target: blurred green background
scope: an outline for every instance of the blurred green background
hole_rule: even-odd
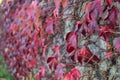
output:
[[[12,76],[7,72],[7,68],[6,68],[4,64],[3,66],[3,59],[1,55],[0,58],[0,80],[13,80]]]

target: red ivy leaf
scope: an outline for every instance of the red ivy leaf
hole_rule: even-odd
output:
[[[90,17],[90,13],[92,9],[92,2],[88,2],[85,7],[85,20],[89,22],[91,21]]]
[[[70,72],[73,77],[74,80],[76,80],[80,79],[81,75],[80,71],[78,69],[74,68],[70,71]]]
[[[46,21],[46,33],[49,35],[54,34],[53,25],[53,18],[47,18]]]
[[[109,19],[110,23],[112,25],[113,29],[116,23],[117,16],[118,12],[118,8],[114,6],[109,10],[108,21]]]
[[[96,20],[97,17],[99,17],[97,16],[102,17],[102,13],[103,13],[102,9],[101,0],[96,0],[92,2],[88,2],[85,7],[85,21],[90,22],[94,20]]]
[[[79,51],[78,52],[78,61],[83,64],[83,62],[91,64],[94,64],[94,62],[99,62],[100,60],[97,56],[93,54],[90,50],[85,47],[84,47]],[[91,59],[90,60],[90,58],[91,58]]]
[[[67,75],[66,73],[64,80],[80,80],[81,74],[79,70],[75,68],[73,68]]]
[[[48,65],[49,63],[49,68],[52,69],[56,69],[58,62],[56,58],[57,57],[49,57],[47,60]]]
[[[67,73],[64,78],[64,80],[73,80],[71,74],[69,73]]]
[[[99,36],[103,36],[104,40],[107,41],[108,41],[108,37],[112,35],[114,31],[109,27],[109,26],[106,25],[102,26],[99,30]]]
[[[113,42],[114,43],[114,47],[120,52],[120,37],[116,38],[115,38]]]
[[[77,39],[76,41],[77,36],[75,32],[69,32],[66,36],[67,45],[67,49],[66,49],[68,53],[70,53],[76,49],[77,47]]]
[[[112,0],[106,0],[106,1],[109,7],[110,6],[112,5]]]

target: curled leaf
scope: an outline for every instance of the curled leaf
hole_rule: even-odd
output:
[[[70,53],[76,49],[77,47],[77,39],[76,41],[77,36],[75,32],[69,32],[66,36],[67,48],[68,49],[66,49],[68,53]]]

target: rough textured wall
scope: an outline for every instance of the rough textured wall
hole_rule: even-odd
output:
[[[97,42],[94,44],[95,43],[88,45],[88,46],[91,51],[99,57],[102,61],[96,66],[91,66],[77,65],[76,68],[77,68],[82,72],[80,73],[84,74],[82,80],[120,80],[120,57],[119,55],[115,55],[115,56],[111,58],[113,59],[105,59],[104,57],[106,54],[106,52],[104,52],[105,49],[107,52],[107,47],[108,47],[107,43],[102,39],[97,39],[98,37],[98,35],[93,35],[88,38],[93,42]],[[73,16],[69,17],[69,18],[65,24],[65,30],[64,28],[65,34],[64,36],[73,29],[74,29],[75,25],[75,20],[71,20],[73,19],[70,17],[75,17]],[[77,16],[81,17],[81,20],[83,15],[84,15],[84,8],[86,3],[90,1],[82,1],[84,2],[80,4],[82,5],[76,5],[79,6],[79,9],[75,10],[76,12],[76,15],[75,16]],[[68,14],[71,12],[71,14],[74,10],[70,9],[69,11],[69,9],[65,12],[63,13]],[[81,45],[85,43],[87,41],[85,40],[82,41],[77,44]],[[120,5],[119,3],[116,4],[119,8],[120,11]],[[103,52],[99,50],[101,48],[103,51]],[[113,44],[113,41],[110,43]]]
[[[99,35],[95,34],[91,36],[87,36],[85,39],[80,33],[79,36],[80,40],[77,45],[81,48],[83,47],[83,44],[87,42],[91,44],[87,45],[91,52],[98,56],[101,60],[98,64],[96,62],[96,65],[90,65],[86,63],[85,62],[82,66],[76,59],[76,61],[72,61],[69,56],[67,51],[66,50],[66,37],[67,33],[73,30],[73,32],[76,28],[76,21],[79,21],[83,19],[85,12],[85,5],[90,1],[94,1],[92,0],[72,0],[70,1],[77,2],[74,4],[68,5],[73,7],[74,8],[69,8],[64,11],[63,10],[63,14],[59,22],[63,22],[63,23],[59,25],[62,33],[58,33],[57,32],[56,28],[54,32],[58,34],[57,35],[51,36],[47,36],[47,38],[46,43],[50,41],[53,43],[52,45],[50,44],[46,51],[45,55],[42,55],[43,50],[42,52],[41,46],[39,50],[41,51],[37,57],[35,58],[39,61],[38,62],[37,66],[43,66],[43,65],[48,67],[48,65],[46,61],[46,58],[50,57],[54,55],[53,48],[56,45],[60,45],[60,50],[61,48],[60,55],[60,59],[62,56],[63,62],[61,59],[61,62],[58,61],[58,63],[65,63],[65,64],[71,62],[77,62],[77,64],[72,64],[63,70],[66,74],[68,72],[74,67],[78,68],[81,72],[82,76],[82,80],[119,80],[120,78],[119,76],[120,72],[120,59],[119,54],[115,54],[112,58],[108,59],[105,58],[106,52],[103,52],[109,49],[108,48],[108,44],[102,39],[104,38],[98,38],[98,36]],[[43,25],[45,22],[47,15],[46,17],[47,12],[51,14],[53,10],[51,9],[49,9],[40,16],[41,20],[44,20],[40,23],[40,27],[44,28],[47,25]],[[55,71],[47,70],[47,72],[46,74],[48,77],[49,78],[53,77],[53,75]],[[40,5],[42,5],[43,10],[44,8],[44,7],[51,5],[52,2],[48,5],[43,0]],[[8,28],[9,26],[9,24],[6,24],[12,21],[11,18],[8,18],[5,25],[4,26]],[[17,70],[16,68],[13,68],[10,70],[14,75]],[[34,68],[36,69],[32,70],[34,74],[36,73],[38,69]],[[28,16],[27,18],[28,22],[30,18]],[[7,53],[8,49],[8,48],[6,48],[5,50]],[[113,44],[113,40],[111,40],[111,44]],[[24,37],[29,37],[26,35],[24,35]],[[76,1],[82,1],[79,3],[77,3],[78,2]],[[116,3],[117,6],[120,6],[118,5],[120,4]],[[21,12],[25,13],[25,12],[21,10]],[[102,20],[100,24],[103,24]],[[37,38],[37,40],[40,40],[40,38]],[[17,61],[13,61],[17,63],[19,62]],[[11,56],[9,59],[12,60]],[[25,16],[20,14],[20,16]],[[34,24],[34,22],[30,22],[33,24]],[[31,43],[26,44],[29,45],[27,44],[31,45]],[[29,24],[23,23],[27,25]],[[24,45],[27,47],[29,46]],[[7,15],[8,14],[4,15],[7,16]],[[30,27],[28,26],[27,26],[28,28]],[[18,43],[20,41],[19,39]],[[27,5],[30,3],[26,4]],[[26,15],[25,18],[26,20]],[[4,38],[3,41],[4,43]],[[91,56],[90,59],[92,58]],[[18,6],[17,4],[16,6]],[[49,16],[51,16],[50,14]],[[45,20],[44,18],[45,16]],[[15,19],[14,21],[16,21]],[[33,35],[32,37],[34,37]],[[45,45],[44,47],[46,47]],[[23,1],[24,3],[24,0]],[[22,2],[21,3],[22,5]],[[8,8],[9,10],[9,7]],[[19,24],[19,21],[18,22]],[[35,22],[36,24],[36,21]],[[27,52],[27,49],[26,50]],[[11,54],[12,56],[12,53]],[[21,56],[20,57],[21,59]],[[31,59],[31,56],[30,57]],[[67,58],[69,59],[66,59]]]

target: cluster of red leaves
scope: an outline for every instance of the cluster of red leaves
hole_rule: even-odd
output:
[[[52,3],[52,0],[47,0],[43,2],[41,2],[38,0],[20,0],[16,1],[12,0],[11,1],[4,3],[3,10],[3,26],[2,24],[3,31],[3,35],[0,43],[3,47],[1,52],[3,53],[5,60],[9,66],[10,70],[11,68],[11,73],[15,76],[17,80],[19,80],[21,76],[25,76],[29,77],[30,72],[34,70],[36,67],[38,70],[36,74],[35,72],[35,76],[36,80],[40,80],[42,78],[46,78],[48,74],[45,72],[51,70],[51,73],[54,69],[54,73],[50,76],[55,77],[50,79],[60,80],[58,79],[71,80],[77,80],[81,78],[81,74],[79,70],[75,68],[74,68],[64,76],[64,71],[62,70],[66,67],[67,63],[63,60],[69,58],[63,58],[66,56],[61,53],[61,45],[55,45],[57,44],[53,42],[52,36],[54,39],[54,36],[58,34],[58,32],[62,33],[61,28],[59,24],[63,24],[62,20],[60,23],[60,21],[62,18],[60,13],[65,13],[63,12],[72,1],[70,0],[54,0]],[[93,0],[95,1],[87,2],[87,3],[84,8],[85,12],[82,19],[77,21],[76,20],[75,30],[73,30],[67,33],[65,41],[66,43],[65,47],[67,52],[71,58],[74,62],[78,61],[79,63],[84,64],[84,63],[92,65],[97,62],[100,62],[100,59],[93,53],[87,47],[86,43],[81,46],[77,45],[81,39],[77,39],[81,36],[85,37],[93,35],[97,33],[99,37],[99,40],[101,36],[106,42],[109,42],[110,36],[114,36],[115,30],[119,31],[117,24],[120,16],[119,15],[120,12],[117,6],[112,3],[120,2],[120,0],[112,1],[114,0],[105,0],[104,6],[101,0]],[[115,49],[120,52],[120,39],[119,37],[114,39],[114,45]],[[52,46],[53,48],[52,50],[54,54],[48,56],[49,52],[47,50]],[[109,52],[106,54],[106,58],[110,58],[113,54],[113,52]],[[47,65],[43,64],[47,62]]]
[[[8,25],[7,23],[8,27],[6,30],[5,37],[6,44],[4,43],[3,42],[4,48],[4,53],[5,59],[7,62],[9,66],[12,70],[11,69],[12,74],[14,74],[18,79],[21,76],[28,76],[30,71],[32,71],[36,66],[37,62],[36,57],[38,56],[39,48],[41,47],[42,43],[40,43],[40,37],[38,29],[40,29],[39,23],[38,25],[37,22],[37,17],[39,16],[34,16],[40,14],[40,12],[37,12],[37,9],[39,9],[39,6],[36,6],[36,2],[34,0],[31,4],[26,2],[23,5],[23,7],[19,7],[21,6],[21,4],[20,2],[14,3],[14,6],[17,8],[12,12],[7,13],[10,15],[6,16],[5,20],[10,20],[10,22]],[[9,18],[12,18],[13,20],[12,22]],[[10,4],[6,4],[9,6],[10,6]],[[35,25],[36,26],[31,26],[31,25]],[[14,17],[15,15],[15,19]],[[37,13],[39,14],[36,14]]]
[[[79,49],[79,46],[77,46],[77,37],[81,34],[85,37],[90,35],[90,36],[94,34],[96,31],[99,35],[99,39],[100,37],[104,37],[102,38],[107,42],[108,42],[110,37],[115,35],[112,34],[116,33],[114,31],[116,30],[116,26],[117,26],[116,22],[118,17],[118,12],[119,12],[118,8],[114,5],[112,5],[112,0],[107,0],[105,1],[105,5],[107,8],[103,7],[101,0],[94,0],[96,1],[88,2],[85,6],[85,14],[82,20],[76,22],[76,24],[75,31],[72,31],[67,34],[66,39],[66,50],[70,55],[72,60],[76,60],[74,59],[77,58],[77,60],[81,63],[85,62],[86,64],[86,62],[90,64],[94,64],[95,62],[99,62],[100,60],[97,56],[93,54],[90,50],[84,47],[81,48],[83,49]],[[100,21],[108,22],[107,24],[105,23],[101,25],[103,26],[100,26]],[[118,49],[118,44],[115,44],[115,48]],[[106,11],[108,14],[105,15]],[[108,7],[110,9],[107,9]],[[117,40],[118,42],[120,41],[118,40]],[[77,55],[77,57],[74,56]],[[117,43],[116,40],[115,42]]]
[[[4,21],[3,19],[5,25],[3,25],[3,31],[5,31],[3,35],[4,35],[1,41],[1,43],[3,46],[3,53],[5,60],[9,66],[11,72],[16,78],[17,79],[21,79],[19,78],[23,76],[27,76],[29,77],[30,72],[34,70],[38,66],[40,66],[37,73],[36,74],[36,79],[38,79],[38,80],[45,76],[46,67],[44,66],[36,65],[38,64],[42,64],[45,60],[51,70],[56,69],[57,71],[57,67],[59,68],[58,60],[60,60],[60,47],[59,45],[51,44],[54,46],[53,51],[54,55],[50,57],[47,56],[47,49],[49,48],[49,44],[54,43],[51,41],[50,43],[50,37],[56,34],[58,30],[58,32],[60,32],[60,28],[58,26],[57,21],[57,17],[55,16],[50,16],[48,15],[53,14],[54,10],[54,6],[52,9],[49,5],[49,7],[44,7],[43,3],[38,0],[28,0],[14,1],[14,0],[12,1],[4,2],[5,6],[3,6],[3,10],[6,9],[4,12],[8,14],[4,14]],[[59,8],[60,4],[57,0],[55,3],[55,4],[57,11]],[[67,6],[67,0],[64,0],[63,4],[64,8],[66,4]],[[47,4],[53,5],[49,1],[45,3]],[[56,27],[57,31],[55,32],[54,28],[55,29]],[[38,61],[38,59],[43,59],[40,61]],[[9,19],[9,24],[8,22]],[[9,11],[10,9],[10,13]],[[11,5],[12,4],[14,5]],[[57,15],[58,17],[58,14]]]

